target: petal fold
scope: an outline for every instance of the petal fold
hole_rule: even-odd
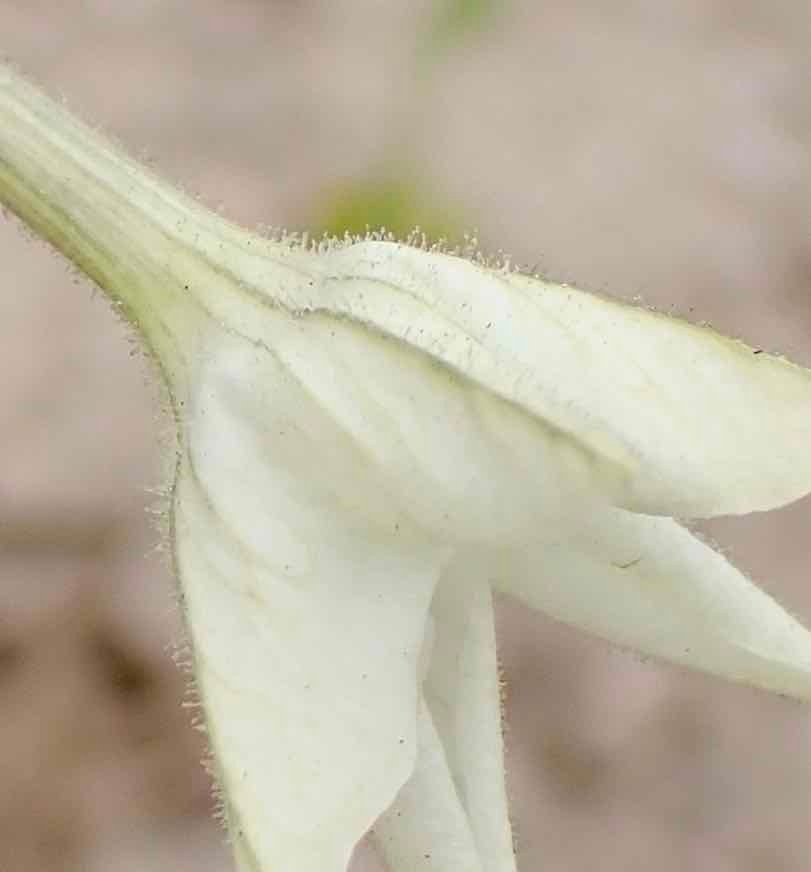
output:
[[[320,429],[331,428],[342,438],[314,451],[314,462],[323,464],[332,452],[336,459],[322,479],[346,510],[374,526],[394,506],[432,538],[453,544],[500,547],[525,541],[540,523],[551,524],[578,517],[584,495],[590,495],[596,485],[610,491],[623,472],[572,439],[406,345],[346,320],[312,313],[294,320],[282,316],[268,338],[274,355],[321,415]],[[241,368],[256,384],[258,397],[268,393],[260,376],[264,351],[248,347]],[[377,486],[359,489],[345,470],[357,463]],[[257,408],[249,416],[261,421],[268,412]],[[341,460],[339,444],[347,446],[347,460]]]
[[[492,872],[480,858],[467,815],[460,801],[444,749],[429,709],[423,700],[420,706],[418,725],[419,752],[414,773],[402,789],[391,807],[386,810],[374,827],[373,840],[391,872]]]
[[[500,682],[492,594],[488,580],[475,560],[456,559],[445,571],[435,593],[431,608],[435,631],[430,664],[424,684],[424,692],[434,719],[462,805],[466,812],[486,872],[516,872],[506,789]]]

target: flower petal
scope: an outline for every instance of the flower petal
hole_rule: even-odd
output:
[[[544,536],[527,551],[503,558],[493,572],[494,585],[553,617],[604,638],[660,658],[761,688],[811,701],[811,634],[764,592],[747,579],[722,556],[672,520],[595,507],[590,514],[584,511],[583,525],[556,536]]]
[[[192,400],[175,498],[176,558],[194,651],[197,684],[204,706],[235,849],[245,870],[295,869],[299,872],[344,872],[356,842],[391,801],[412,770],[416,754],[417,669],[430,600],[446,555],[378,496],[361,452],[272,356],[238,339],[223,343],[204,365]],[[354,500],[365,510],[376,507],[378,514],[374,526],[352,510]]]
[[[504,747],[502,731],[502,712],[491,587],[477,560],[457,560],[447,568],[435,592],[431,608],[435,634],[429,668],[424,684],[424,691],[445,750],[450,770],[469,820],[484,868],[490,872],[515,872],[515,860],[505,784]]]
[[[373,840],[391,872],[484,872],[492,871],[480,858],[467,816],[459,798],[443,747],[427,705],[423,701],[420,706],[418,722],[418,736],[419,750],[414,773],[401,790],[391,807],[385,811],[374,827]]]
[[[625,466],[630,477],[614,498],[623,507],[656,514],[696,517],[764,510],[793,500],[811,491],[811,373],[775,356],[757,353],[743,344],[681,320],[568,287],[491,269],[455,257],[385,242],[366,241],[330,252],[321,285],[301,298],[306,307],[339,312],[404,341],[572,437],[596,453]]]

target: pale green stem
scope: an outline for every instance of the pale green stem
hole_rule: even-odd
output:
[[[166,195],[154,180],[146,178],[123,154],[7,68],[0,68],[0,201],[100,286],[153,346],[163,346],[164,320],[180,301],[182,285],[177,254],[180,248],[153,216]]]
[[[7,67],[0,65],[0,202],[98,284],[140,333],[176,382],[184,368],[178,347],[187,355],[194,353],[196,337],[210,315],[221,321],[225,285],[247,289],[242,300],[265,306],[280,304],[286,282],[299,283],[302,269],[295,267],[305,253],[252,235],[230,224],[154,176],[108,140],[72,116],[62,105],[48,98]]]

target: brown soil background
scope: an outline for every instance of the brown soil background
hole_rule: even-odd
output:
[[[438,202],[456,204],[487,250],[501,249],[557,278],[670,308],[811,364],[811,5],[801,2],[639,0],[630,3],[505,1],[482,32],[450,47],[418,93],[414,57],[431,3],[370,0],[165,0],[98,0],[69,4],[0,2],[0,48],[30,75],[181,184],[242,223],[307,227],[330,191],[407,150]],[[210,812],[210,786],[199,764],[205,748],[181,704],[185,683],[170,657],[179,622],[146,509],[161,475],[156,442],[165,429],[152,377],[102,300],[10,219],[0,227],[0,872],[223,871],[232,868]],[[811,868],[811,711],[798,704],[657,665],[504,603],[501,610],[503,658],[509,683],[509,763],[521,870],[797,872]],[[811,623],[808,565],[811,501],[769,515],[714,522],[709,531],[731,555],[796,613]]]

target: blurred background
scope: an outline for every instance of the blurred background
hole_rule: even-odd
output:
[[[645,0],[608,4],[591,0],[126,0],[0,2],[0,49],[29,75],[163,173],[240,223],[339,232],[383,224],[400,233],[418,224],[434,237],[476,231],[482,247],[551,277],[670,309],[811,365],[811,6],[799,0]],[[1,220],[0,233],[0,872],[226,872],[231,869],[201,761],[206,748],[183,704],[185,679],[172,660],[180,622],[149,509],[162,478],[157,445],[167,430],[154,377],[102,299],[12,220]],[[797,704],[648,662],[503,602],[499,615],[508,697],[510,787],[521,870],[792,872],[811,868],[811,711]],[[811,501],[769,515],[719,521],[704,527],[725,551],[807,623],[811,623]],[[356,869],[376,869],[374,858],[362,847]]]

